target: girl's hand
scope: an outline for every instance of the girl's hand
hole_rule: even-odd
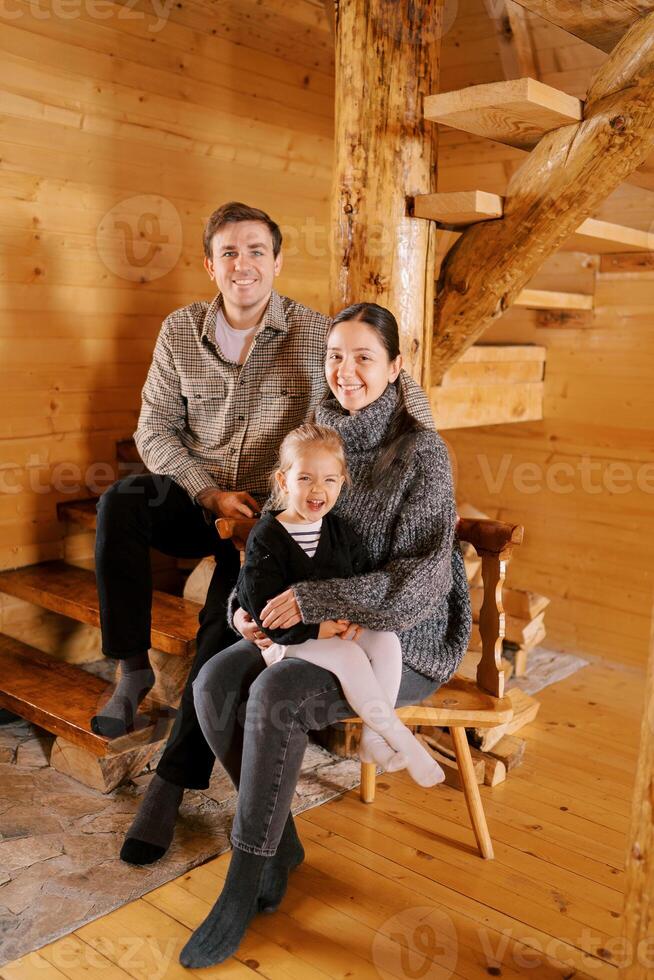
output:
[[[363,627],[357,624],[344,621],[348,623],[346,630],[339,634],[339,639],[357,641],[363,631]]]
[[[332,620],[327,620],[320,623],[319,630],[318,639],[329,639],[336,636],[340,636],[349,628],[350,624],[348,620],[340,620],[336,621]]]
[[[295,596],[291,588],[268,601],[261,613],[261,621],[264,629],[287,629],[302,622],[300,610]]]

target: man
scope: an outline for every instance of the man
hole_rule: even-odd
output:
[[[226,601],[239,573],[238,554],[231,544],[220,540],[213,524],[216,517],[255,516],[268,494],[268,481],[283,436],[302,422],[324,393],[324,344],[329,318],[273,291],[273,282],[282,269],[281,234],[278,225],[263,211],[232,201],[211,214],[204,232],[205,269],[220,290],[212,302],[196,302],[169,315],[162,326],[142,394],[142,408],[134,440],[150,474],[128,477],[115,483],[99,500],[96,557],[103,653],[121,661],[121,678],[111,699],[91,721],[94,731],[114,737],[132,729],[137,708],[155,681],[148,657],[152,592],[149,547],[179,557],[216,556],[216,566],[200,618],[197,649],[172,732],[153,778],[120,853],[129,863],[148,864],[162,856],[172,841],[176,816],[185,788],[206,789],[215,760],[199,727],[193,703],[192,683],[205,661],[238,638],[226,623]],[[434,426],[425,393],[407,374],[401,376],[408,408],[429,427]],[[246,639],[265,642],[255,623],[238,620]]]

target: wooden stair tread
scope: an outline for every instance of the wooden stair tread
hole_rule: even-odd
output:
[[[99,627],[99,603],[94,572],[60,561],[52,561],[8,571],[0,571],[0,591],[93,626]],[[201,608],[199,604],[163,592],[153,591],[151,644],[158,649],[173,655],[188,655],[194,652],[195,639],[198,628],[198,615]]]
[[[432,220],[447,229],[465,228],[483,221],[497,219],[503,216],[505,199],[502,195],[476,190],[419,195],[414,198],[413,217]],[[595,218],[587,218],[579,227],[572,237],[561,247],[561,251],[580,251],[595,254],[618,254],[630,252],[650,252],[654,250],[654,234],[649,231]],[[456,234],[448,237],[448,248],[454,244],[460,235]]]
[[[648,252],[654,250],[654,235],[647,231],[597,219],[589,218],[580,225],[575,235],[564,244],[562,251],[580,251],[598,254],[615,254],[629,252]]]
[[[97,497],[67,502],[61,502],[57,504],[57,516],[60,521],[66,521],[91,529],[95,529],[97,524],[97,516],[96,507],[99,497]]]
[[[418,704],[397,708],[396,713],[406,725],[433,725],[464,724],[480,728],[491,727],[509,722],[513,715],[513,706],[509,697],[497,698],[480,690],[474,681],[455,675],[451,680]],[[342,720],[348,722],[359,720],[357,715]]]
[[[594,310],[594,299],[593,295],[558,291],[527,289],[523,289],[518,295],[515,301],[514,306],[548,310]]]
[[[424,105],[425,119],[522,149],[532,149],[548,131],[579,122],[583,117],[583,107],[580,99],[531,78],[523,78],[472,86],[461,90],[427,96]]]
[[[415,196],[413,214],[417,217],[436,221],[440,224],[450,227],[466,226],[481,221],[499,218],[503,215],[503,199],[500,195],[478,190],[428,194]]]
[[[57,736],[60,736],[100,757],[135,747],[150,740],[156,727],[152,723],[132,734],[111,740],[96,734],[90,729],[90,719],[104,701],[111,686],[104,680],[74,665],[59,661],[19,641],[0,634],[0,705]],[[142,712],[161,714],[146,698],[141,707]]]

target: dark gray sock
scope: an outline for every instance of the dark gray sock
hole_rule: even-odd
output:
[[[297,832],[292,815],[289,813],[277,850],[276,854],[268,860],[264,867],[259,887],[258,908],[259,912],[272,913],[277,910],[287,890],[289,873],[304,860],[305,853]]]
[[[165,854],[173,839],[176,820],[185,789],[163,779],[156,772],[147,789],[135,818],[128,831],[120,853],[121,860],[131,864],[143,865],[152,863]]]
[[[133,729],[138,706],[154,685],[155,676],[150,664],[147,652],[122,660],[120,664],[120,677],[114,692],[108,702],[104,705],[99,713],[91,718],[91,728],[94,733],[110,738],[115,738],[125,734]]]
[[[219,898],[205,920],[193,933],[181,952],[179,959],[181,965],[191,968],[202,968],[221,963],[236,952],[251,920],[257,913],[257,895],[264,866],[271,858],[246,852],[234,847],[226,880]]]

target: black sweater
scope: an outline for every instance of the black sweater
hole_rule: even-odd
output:
[[[310,558],[276,518],[280,510],[266,512],[253,528],[248,537],[244,564],[241,568],[236,586],[236,593],[240,606],[250,614],[269,638],[281,644],[298,644],[310,639],[318,639],[319,624],[298,624],[287,629],[264,629],[261,624],[260,615],[267,602],[297,582],[331,578],[347,578],[362,573],[366,567],[365,554],[360,540],[343,520],[330,512],[323,518],[318,546],[314,556]]]

